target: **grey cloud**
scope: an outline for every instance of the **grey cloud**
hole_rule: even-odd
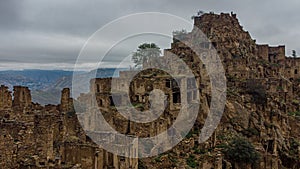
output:
[[[19,25],[22,21],[20,17],[21,15],[20,11],[22,11],[22,7],[23,3],[22,1],[14,0],[4,1],[6,0],[1,0],[0,3],[0,25],[1,25],[0,29],[13,29]]]
[[[181,0],[165,0],[157,1],[135,0],[128,1],[120,0],[111,1],[107,0],[96,1],[68,0],[63,1],[59,0],[46,1],[34,0],[26,0],[22,1],[14,0],[0,0],[0,69],[6,69],[5,63],[19,67],[37,66],[40,64],[45,65],[50,64],[59,64],[66,63],[59,68],[71,66],[76,62],[77,55],[87,39],[92,34],[107,23],[122,16],[138,12],[147,12],[152,11],[170,13],[184,18],[191,21],[190,18],[198,10],[221,12],[229,12],[233,11],[238,14],[239,19],[246,30],[250,32],[253,38],[259,43],[268,43],[274,45],[285,44],[287,48],[288,55],[291,49],[295,49],[300,53],[300,48],[297,41],[300,37],[299,31],[300,27],[299,21],[300,17],[298,13],[300,5],[300,1],[296,0],[285,1],[275,0],[267,0],[263,1],[253,0],[209,0],[211,1],[201,0],[196,1],[192,0],[183,1]],[[132,41],[122,45],[117,50],[109,54],[104,61],[109,65],[113,66],[126,54],[137,47],[139,41]],[[162,49],[169,46],[169,41],[164,40],[160,40]],[[105,49],[105,38],[103,44],[98,47]],[[92,63],[91,59],[86,62]]]

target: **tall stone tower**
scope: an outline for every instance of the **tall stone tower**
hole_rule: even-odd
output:
[[[8,87],[7,86],[1,85],[0,90],[0,109],[2,109],[11,108],[12,106],[12,99],[11,92],[10,92]]]
[[[31,93],[29,89],[27,88],[29,87],[18,86],[14,86],[14,90],[13,88],[14,93],[13,106],[15,107],[19,107],[23,108],[30,107],[32,103]]]
[[[70,96],[70,90],[69,88],[65,88],[62,90],[61,97],[61,103],[60,108],[62,112],[68,112],[73,110],[73,100]]]

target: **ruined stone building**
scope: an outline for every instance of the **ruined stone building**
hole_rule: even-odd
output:
[[[202,41],[195,28],[191,32],[181,34],[179,38],[175,36],[170,49],[164,49],[164,55],[157,61],[143,64],[145,70],[141,72],[131,71],[120,72],[120,78],[91,79],[90,93],[80,95],[79,100],[90,107],[99,107],[104,115],[107,122],[118,132],[143,137],[155,136],[170,127],[176,118],[182,102],[200,101],[199,117],[193,131],[199,131],[205,120],[210,103],[210,80],[206,71],[206,65],[187,44],[191,43],[202,53],[207,52],[206,57],[213,63],[217,55],[221,59],[227,79],[227,100],[224,116],[220,125],[206,145],[197,146],[197,138],[192,138],[181,143],[170,152],[165,154],[168,158],[162,163],[153,162],[153,158],[141,160],[146,167],[167,168],[186,166],[186,161],[182,160],[189,157],[179,154],[186,149],[190,150],[187,154],[195,154],[193,149],[212,149],[208,154],[196,154],[198,160],[198,168],[221,168],[232,167],[236,168],[240,166],[229,162],[222,156],[221,150],[215,147],[227,141],[218,139],[225,134],[246,137],[255,144],[256,149],[263,155],[258,165],[246,165],[241,168],[297,168],[299,164],[299,150],[295,150],[298,154],[289,154],[289,148],[294,140],[299,140],[299,118],[292,115],[300,111],[299,103],[300,59],[286,56],[285,46],[274,46],[256,44],[248,32],[243,30],[235,14],[214,14],[210,13],[195,18],[195,26],[205,34],[209,41]],[[119,114],[117,107],[130,107],[132,103],[134,108],[143,112],[150,108],[149,95],[155,88],[164,92],[167,104],[165,111],[157,120],[144,124],[138,124],[130,121]],[[189,77],[180,76],[184,70],[180,64],[170,64],[174,54],[183,60],[195,74],[196,82],[189,82]],[[85,126],[93,130],[97,130],[97,124],[89,123],[97,116],[96,113],[85,119]],[[154,64],[161,64],[162,70],[152,69]],[[177,76],[172,76],[163,70],[171,70]],[[180,89],[187,91],[185,96],[180,95]],[[176,164],[172,163],[173,158],[178,159]],[[255,130],[255,134],[248,133]],[[174,153],[178,155],[170,155]]]
[[[31,102],[31,96],[30,91],[27,87],[15,86],[12,99],[11,93],[6,86],[0,86],[0,120],[1,131],[0,138],[0,162],[1,168],[9,169],[10,168],[58,168],[93,168],[97,169],[102,168],[136,168],[133,163],[130,167],[125,161],[125,159],[113,155],[105,151],[93,142],[87,137],[77,119],[73,106],[73,99],[70,98],[70,89],[65,89],[62,91],[61,104],[57,106],[52,105],[48,105],[44,107]]]
[[[1,128],[0,143],[0,165],[6,168],[105,168],[163,168],[192,168],[237,169],[241,168],[250,169],[273,169],[288,168],[297,169],[300,165],[300,64],[300,59],[286,56],[285,46],[279,46],[275,47],[257,44],[247,31],[239,24],[236,14],[216,14],[210,13],[195,17],[194,24],[195,28],[191,32],[174,35],[174,39],[170,49],[164,49],[164,56],[144,64],[145,71],[133,70],[120,72],[120,76],[116,78],[110,78],[90,79],[90,92],[81,94],[79,98],[75,99],[70,98],[70,89],[62,90],[61,104],[56,106],[48,105],[43,107],[31,101],[30,91],[25,87],[14,87],[13,96],[6,86],[0,86],[0,122]],[[122,134],[144,137],[153,137],[168,129],[175,121],[180,110],[184,108],[185,103],[196,104],[200,103],[197,119],[193,128],[183,141],[171,150],[158,156],[139,160],[121,157],[108,152],[97,145],[86,134],[91,131],[98,131],[108,139],[102,141],[119,140],[108,131],[104,132],[97,120],[100,112],[111,127]],[[207,67],[209,62],[216,62],[219,56],[227,79],[227,97],[224,114],[218,127],[211,138],[203,144],[198,143],[199,133],[205,122],[211,102],[211,80],[208,74],[208,70],[218,70],[222,67],[217,64],[213,68]],[[251,142],[261,157],[255,164],[243,163],[237,163],[226,157],[223,152],[224,148],[235,137],[243,137]],[[135,110],[145,112],[153,107],[164,108],[163,113],[156,120],[145,123],[136,123],[120,114],[121,110],[128,114]],[[155,152],[159,147],[151,149],[144,147],[140,148],[137,144],[133,143],[127,153],[148,153]],[[163,102],[157,103],[150,99],[155,89],[163,92]],[[175,57],[180,58],[192,72],[194,76],[189,76],[186,68],[180,61],[176,62]],[[197,28],[201,30],[206,37],[198,33]],[[197,56],[197,52],[206,55]]]

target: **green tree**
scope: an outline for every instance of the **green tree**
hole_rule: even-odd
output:
[[[224,150],[225,157],[231,161],[234,162],[248,164],[253,164],[259,160],[260,158],[260,157],[259,153],[255,150],[254,146],[247,140],[244,138],[234,138]]]
[[[159,47],[154,43],[145,43],[138,46],[138,49],[133,53],[132,58],[133,62],[135,63],[135,67],[139,67],[143,65],[145,63],[149,62],[149,61],[158,57],[161,55],[161,51]]]

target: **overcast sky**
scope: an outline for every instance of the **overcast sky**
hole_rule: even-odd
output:
[[[267,43],[273,45],[286,45],[287,54],[290,55],[292,48],[300,53],[300,46],[297,41],[300,40],[300,17],[299,13],[300,5],[300,0],[290,0],[286,1],[278,0],[204,0],[159,0],[155,1],[143,0],[101,0],[97,1],[69,0],[26,0],[22,1],[16,0],[0,0],[0,70],[7,69],[25,69],[29,68],[38,69],[72,69],[79,53],[85,42],[93,33],[106,24],[122,16],[139,12],[161,12],[168,13],[179,16],[191,21],[190,17],[195,14],[199,9],[207,12],[212,11],[216,13],[233,11],[237,14],[239,19],[245,30],[249,31],[252,37],[259,43]],[[112,55],[103,66],[106,67],[111,67],[115,66],[116,58],[123,52],[119,52]],[[165,39],[160,39],[158,43],[163,47],[168,47],[169,41]],[[88,66],[92,63],[84,63],[83,67]]]

